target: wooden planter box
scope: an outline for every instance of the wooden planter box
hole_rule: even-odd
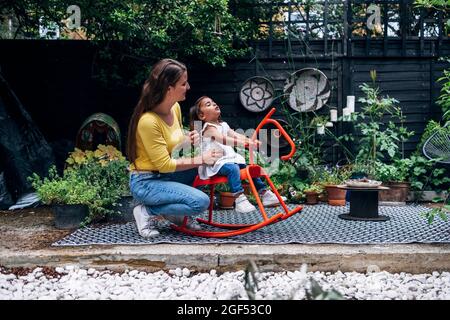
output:
[[[432,202],[434,198],[440,198],[441,200],[445,200],[448,194],[448,192],[447,191],[443,191],[439,193],[434,191],[428,191],[410,191],[408,194],[407,201],[410,201],[415,202],[413,201],[422,202]]]
[[[383,184],[383,186],[389,187],[389,190],[384,190],[379,192],[379,197],[380,205],[406,205],[407,197],[409,192],[410,184],[406,182],[388,182]]]

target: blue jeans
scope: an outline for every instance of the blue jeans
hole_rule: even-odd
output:
[[[191,169],[189,170],[181,171],[170,173],[159,173],[161,174],[135,172],[130,174],[130,190],[133,197],[138,201],[145,205],[147,212],[153,215],[178,215],[187,216],[201,214],[209,207],[210,200],[207,194],[191,186],[197,174],[197,169]]]
[[[240,174],[240,169],[246,168],[246,164],[226,163],[218,170],[218,175],[227,176],[228,180],[228,183],[230,187],[230,192],[236,194],[242,193],[244,190],[241,183]],[[253,181],[257,190],[260,191],[267,189],[265,185],[260,178],[252,178]]]

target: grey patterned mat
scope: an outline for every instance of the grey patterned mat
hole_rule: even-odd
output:
[[[234,243],[263,244],[309,243],[360,244],[401,243],[450,243],[450,225],[438,218],[430,225],[418,214],[431,209],[420,206],[380,206],[379,214],[390,216],[390,220],[384,222],[350,221],[340,219],[337,215],[348,212],[349,207],[334,207],[326,205],[317,205],[315,206],[305,206],[301,212],[286,220],[243,235],[220,239],[195,237],[182,234],[163,226],[158,237],[150,239],[140,237],[133,222],[122,224],[114,224],[80,229],[53,244],[55,246],[77,246],[99,244],[109,245],[116,244],[147,244],[166,243],[181,244]],[[260,220],[259,212],[248,214],[238,214],[231,210],[215,211],[215,220],[222,222],[239,223],[252,223]],[[273,208],[269,210],[269,216],[278,213],[281,208]],[[291,204],[289,208],[295,208]]]

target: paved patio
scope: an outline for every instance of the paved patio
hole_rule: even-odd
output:
[[[450,243],[404,244],[280,244],[273,245],[267,244],[218,243],[214,244],[151,244],[129,245],[95,245],[55,247],[51,245],[72,233],[66,230],[58,230],[53,227],[52,211],[44,207],[13,212],[0,212],[0,265],[7,267],[24,267],[47,266],[53,267],[76,264],[86,268],[107,268],[115,270],[123,270],[129,268],[135,268],[149,271],[166,270],[178,267],[186,267],[192,270],[203,271],[213,269],[220,271],[239,270],[245,268],[250,260],[254,260],[261,269],[267,271],[296,270],[304,263],[308,264],[308,270],[333,271],[338,270],[364,272],[368,269],[377,268],[391,272],[405,272],[418,273],[450,270]],[[449,223],[443,225],[450,233]]]

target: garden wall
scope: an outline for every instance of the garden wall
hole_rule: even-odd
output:
[[[335,55],[304,55],[301,47],[293,47],[292,53],[288,55],[284,41],[268,45],[259,44],[256,56],[231,61],[226,68],[213,68],[202,65],[191,65],[189,76],[191,88],[187,101],[181,104],[186,114],[189,106],[201,95],[209,95],[222,106],[224,119],[237,127],[248,128],[254,127],[265,113],[257,114],[247,111],[239,102],[239,91],[244,81],[250,77],[258,75],[268,77],[274,84],[278,94],[282,94],[285,79],[294,71],[306,67],[314,67],[323,71],[329,78],[334,88],[329,104],[341,109],[347,95],[353,94],[358,97],[361,93],[358,86],[365,82],[370,82],[369,70],[377,69],[378,83],[383,92],[399,100],[407,119],[405,124],[416,133],[405,146],[407,153],[413,151],[428,120],[439,117],[439,109],[433,102],[439,94],[440,86],[435,82],[440,76],[445,65],[433,54],[425,56],[420,54],[420,48],[411,44],[405,57],[394,51],[389,52],[377,51],[375,43],[370,55],[365,55],[365,50],[359,48],[357,43],[352,44],[352,56],[342,54],[342,47],[339,42],[334,47]],[[138,98],[140,88],[123,87],[119,82],[116,88],[104,88],[91,78],[96,71],[93,62],[94,51],[89,42],[77,41],[1,40],[0,45],[0,64],[1,72],[49,141],[64,139],[74,140],[77,132],[83,121],[91,114],[97,112],[104,112],[116,119],[122,132],[122,141],[125,136],[129,118]],[[450,54],[450,43],[444,40],[440,48],[442,54]],[[320,44],[315,43],[312,50],[323,51]],[[338,134],[346,128],[337,126]],[[273,106],[279,106],[279,101],[275,100]],[[357,102],[356,110],[361,106]]]

